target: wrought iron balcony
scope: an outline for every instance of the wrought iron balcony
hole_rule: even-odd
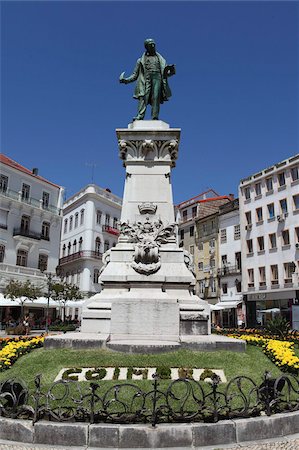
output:
[[[85,251],[80,251],[63,257],[59,259],[59,265],[61,265],[83,258],[88,258],[101,259],[102,257],[102,253],[96,251],[92,251],[84,250]]]
[[[35,232],[28,229],[25,229],[21,227],[19,228],[14,228],[13,231],[13,236],[21,236],[33,239],[40,240],[41,238],[41,233]]]
[[[118,236],[120,232],[118,229],[111,227],[107,225],[103,225],[102,228],[102,230],[110,234]]]
[[[218,275],[220,276],[224,276],[236,274],[240,274],[241,272],[241,267],[240,267],[236,265],[235,266],[227,265],[228,266],[224,266],[218,269]]]
[[[59,215],[61,215],[61,209],[60,209],[53,205],[48,204],[48,205],[41,200],[43,199],[36,199],[32,197],[28,197],[23,196],[21,191],[17,192],[10,189],[1,189],[0,191],[0,195],[3,196],[7,197],[16,201],[28,204],[36,208],[46,210],[52,213]]]

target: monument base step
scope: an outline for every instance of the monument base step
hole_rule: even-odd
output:
[[[167,352],[171,351],[175,351],[180,349],[180,343],[173,341],[165,341],[133,340],[115,340],[113,341],[108,341],[106,345],[107,349],[127,353],[142,353],[146,354]]]
[[[209,335],[186,335],[180,336],[180,342],[171,341],[147,340],[142,339],[136,340],[116,340],[110,341],[110,334],[71,332],[63,334],[47,336],[45,340],[45,349],[65,348],[74,349],[104,349],[128,353],[147,353],[145,354],[174,351],[181,349],[186,349],[194,351],[216,351],[223,350],[235,352],[244,352],[246,349],[246,342],[241,340],[213,334]]]

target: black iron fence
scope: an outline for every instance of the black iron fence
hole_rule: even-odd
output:
[[[33,389],[31,393],[23,380],[9,379],[0,384],[0,415],[9,418],[31,419],[34,423],[42,419],[61,422],[68,421],[76,421],[94,423],[151,423],[154,427],[157,423],[190,422],[217,422],[223,419],[254,417],[265,414],[269,416],[276,413],[294,411],[299,410],[299,379],[291,375],[283,375],[276,379],[271,378],[270,374],[266,371],[259,385],[248,376],[237,376],[226,384],[221,384],[219,377],[215,376],[210,383],[202,382],[186,378],[173,381],[160,380],[155,376],[149,389],[142,389],[141,384],[124,382],[107,387],[107,382],[92,382],[87,386],[75,381],[61,380],[54,383],[48,389],[43,389],[40,375],[36,376]]]

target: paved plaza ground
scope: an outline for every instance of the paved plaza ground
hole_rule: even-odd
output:
[[[192,448],[192,450],[234,450],[238,449],[243,450],[299,450],[299,434],[286,437],[277,440],[253,442],[249,442],[241,444],[230,445],[222,446],[218,446],[202,447]],[[15,443],[0,440],[0,450],[70,450],[96,450],[96,448],[88,447],[70,447],[39,445]],[[168,447],[167,450],[191,450],[192,447],[176,448],[172,448]],[[159,448],[154,450],[160,450]]]

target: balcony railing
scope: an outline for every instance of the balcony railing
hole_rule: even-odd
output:
[[[67,263],[73,261],[83,258],[88,258],[101,259],[102,257],[102,253],[96,251],[92,251],[84,250],[85,251],[80,251],[66,256],[59,259],[59,265],[62,265]]]
[[[232,266],[228,265],[230,266],[224,266],[218,269],[218,275],[221,276],[225,276],[235,274],[239,274],[241,273],[241,269],[239,266],[235,265],[236,266]]]
[[[3,263],[0,263],[0,272],[9,274],[14,273],[12,274],[17,274],[21,275],[30,276],[40,277],[44,279],[45,275],[38,269],[27,267],[12,265],[7,264]]]
[[[110,234],[118,236],[120,232],[118,229],[111,227],[107,225],[103,225],[102,228],[102,230]]]
[[[26,229],[19,227],[21,228],[14,228],[13,231],[13,236],[22,236],[33,239],[40,240],[41,238],[41,233],[35,232],[28,229]]]
[[[28,204],[34,207],[48,211],[58,215],[62,214],[61,213],[61,209],[58,208],[53,205],[47,205],[43,203],[42,199],[37,199],[30,197],[27,198],[23,196],[21,191],[19,192],[14,191],[10,189],[0,189],[0,195],[13,199],[20,202]]]

